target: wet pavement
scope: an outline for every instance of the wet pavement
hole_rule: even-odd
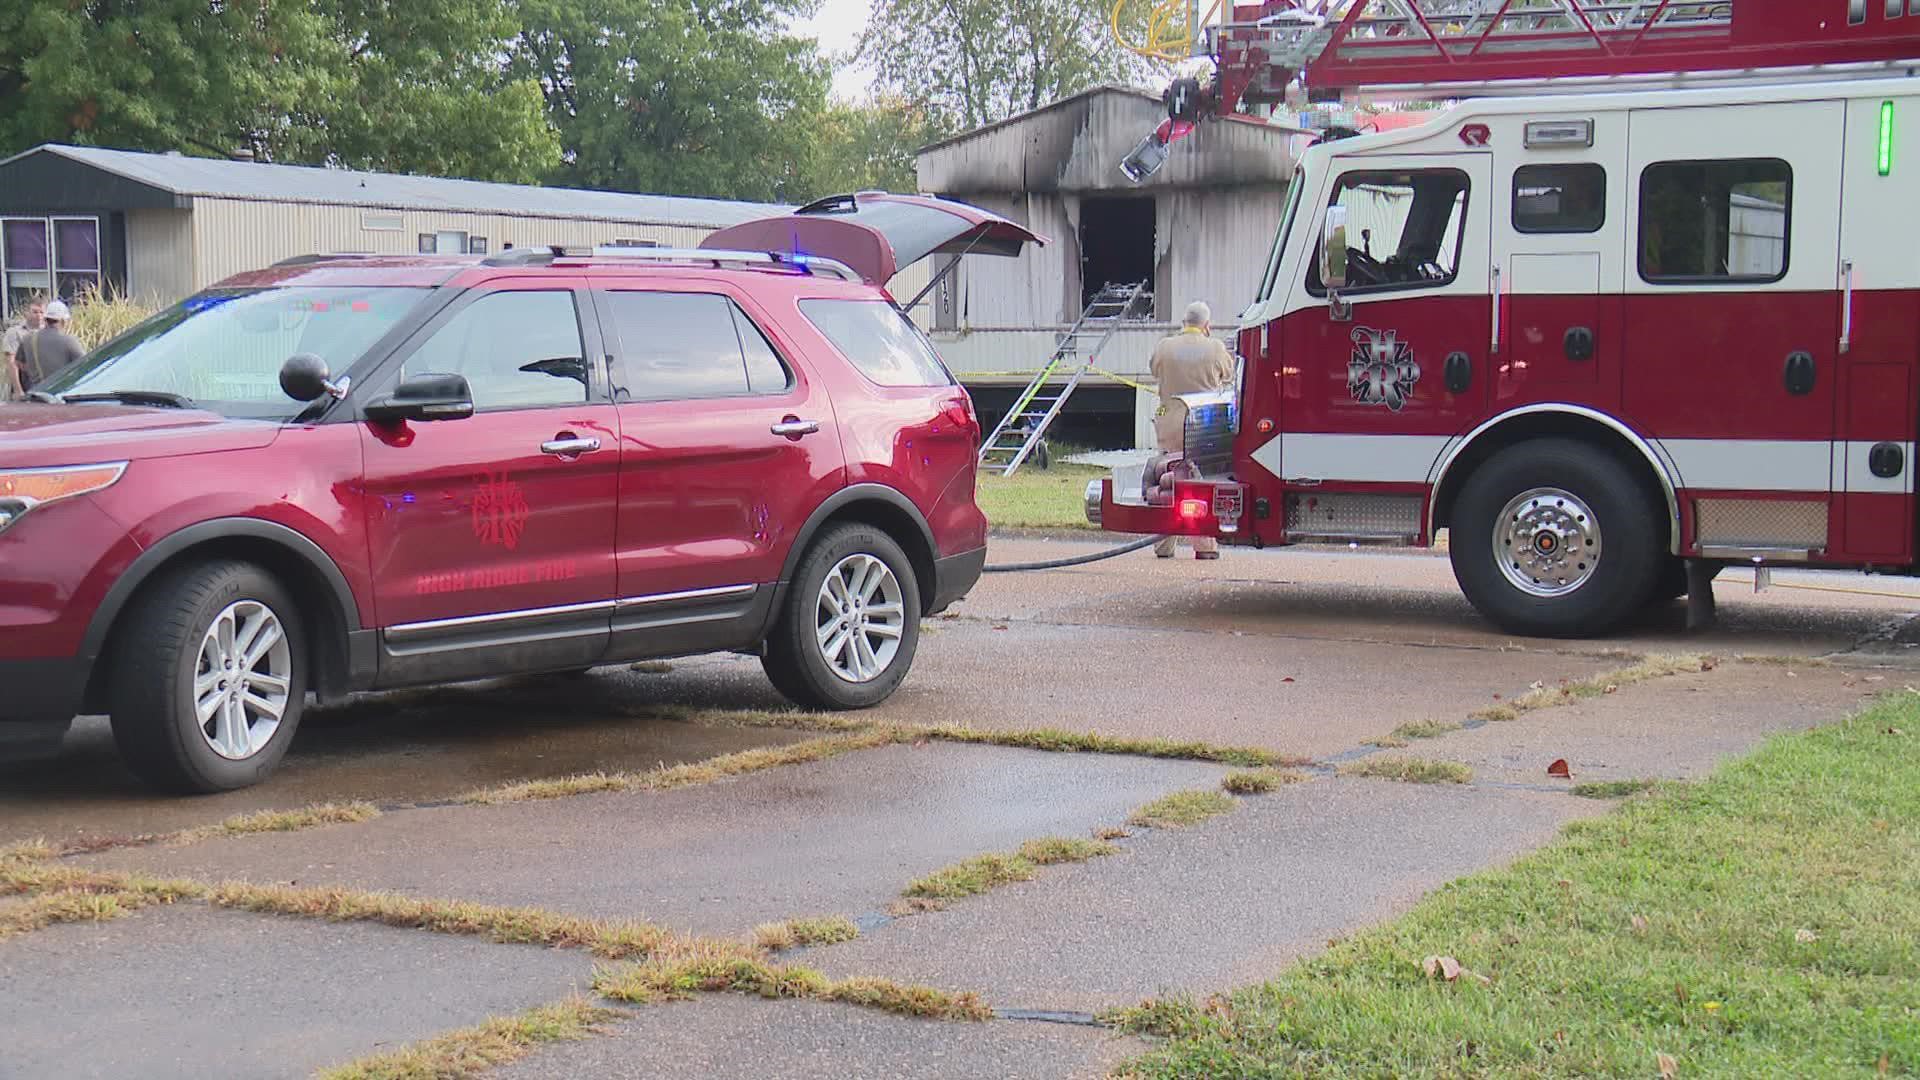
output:
[[[859,940],[784,956],[839,976],[873,976],[979,993],[998,1009],[1081,1015],[1168,990],[1205,993],[1259,980],[1337,936],[1399,912],[1432,887],[1548,843],[1563,823],[1611,806],[1567,793],[1576,781],[1698,776],[1771,734],[1839,720],[1872,695],[1920,684],[1920,582],[1783,573],[1765,594],[1730,572],[1718,586],[1720,626],[1689,634],[1677,603],[1604,642],[1511,639],[1480,621],[1457,594],[1445,559],[1425,555],[1230,551],[1220,562],[1158,561],[1143,553],[1072,570],[988,577],[954,616],[929,622],[912,678],[868,719],[1016,731],[1053,728],[1253,746],[1314,759],[1310,780],[1235,802],[1233,812],[1186,830],[1133,830],[1116,853],[911,917],[883,913],[912,879],[968,856],[1119,824],[1133,807],[1174,790],[1216,787],[1223,767],[1187,762],[914,741],[675,791],[582,796],[510,806],[447,806],[448,798],[482,785],[693,760],[810,736],[727,724],[728,710],[782,707],[751,658],[676,660],[668,671],[603,670],[585,678],[514,681],[382,696],[311,713],[280,774],[262,788],[199,800],[145,794],[118,765],[102,721],[83,720],[53,759],[0,764],[0,841],[133,835],[209,823],[241,811],[359,798],[388,809],[376,820],[294,833],[118,850],[73,861],[201,878],[331,884],[611,918],[647,918],[684,932],[738,936],[771,919],[842,914],[861,923]],[[402,930],[233,913],[188,904],[103,923],[54,927],[0,941],[0,1075],[295,1075],[562,997],[584,984],[589,957]],[[1003,1018],[981,1025],[908,1020],[846,1006],[712,997],[639,1009],[598,1038],[540,1049],[502,1076],[1092,1076],[1139,1047],[1102,1029]],[[1408,720],[1466,721],[1476,708],[1619,667],[1648,652],[1713,653],[1719,665],[1383,751],[1365,744]],[[1469,785],[1416,786],[1335,776],[1334,766],[1378,753],[1459,761],[1475,771]],[[1098,549],[1101,541],[997,540],[995,562],[1051,558]],[[1572,762],[1572,781],[1545,775],[1554,758]],[[1827,661],[1733,662],[1762,655]]]
[[[0,1078],[202,1079],[208,1077],[293,1078],[373,1052],[396,1049],[425,1035],[565,998],[588,987],[592,963],[582,955],[365,925],[338,925],[195,907],[151,908],[110,923],[60,925],[0,943]]]
[[[777,1077],[781,1080],[951,1080],[962,1076],[1003,1080],[1094,1080],[1146,1045],[1095,1027],[999,1020],[980,1025],[895,1017],[843,1005],[707,999],[643,1012],[613,1026],[605,1037],[554,1046],[492,1075],[500,1080],[574,1080],[581,1077]]]

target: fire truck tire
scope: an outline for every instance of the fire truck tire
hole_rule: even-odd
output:
[[[1463,593],[1482,615],[1509,632],[1541,637],[1583,637],[1607,634],[1646,605],[1659,581],[1665,555],[1660,546],[1661,528],[1652,498],[1626,466],[1602,451],[1573,440],[1542,439],[1511,446],[1488,460],[1466,482],[1451,515],[1450,558]]]

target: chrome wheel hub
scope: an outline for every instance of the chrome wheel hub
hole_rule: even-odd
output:
[[[820,590],[816,610],[816,641],[822,657],[837,676],[851,683],[866,683],[878,678],[889,669],[899,650],[907,619],[899,581],[886,563],[871,555],[859,552],[840,561],[827,575]]]
[[[222,758],[238,761],[250,758],[265,748],[279,728],[290,699],[292,666],[291,649],[281,622],[270,608],[256,601],[243,600],[230,605],[212,622],[199,649],[194,678],[194,693],[197,727],[209,747]]]
[[[1586,503],[1570,493],[1556,488],[1537,488],[1521,493],[1506,505],[1492,533],[1493,557],[1510,584],[1530,595],[1538,597],[1562,597],[1579,589],[1591,579],[1601,557],[1601,531],[1596,517]]]

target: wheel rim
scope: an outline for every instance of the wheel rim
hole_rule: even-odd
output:
[[[197,727],[209,748],[224,759],[239,761],[261,753],[278,731],[291,696],[292,656],[285,630],[274,611],[258,601],[244,600],[231,604],[216,617],[204,636],[195,665],[194,690]]]
[[[816,641],[821,656],[840,679],[854,684],[868,683],[884,675],[897,655],[907,622],[900,584],[890,566],[871,554],[858,553],[842,559],[825,577],[816,604]]]
[[[1500,515],[1492,536],[1493,555],[1508,583],[1534,597],[1556,597],[1570,594],[1585,585],[1597,570],[1602,551],[1600,524],[1588,505],[1571,493],[1557,488],[1544,487],[1528,490],[1511,500]]]

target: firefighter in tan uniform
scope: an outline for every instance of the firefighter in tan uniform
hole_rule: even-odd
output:
[[[1224,344],[1211,336],[1211,312],[1207,304],[1195,301],[1186,308],[1181,332],[1160,341],[1151,357],[1151,371],[1157,380],[1161,403],[1155,419],[1157,441],[1162,451],[1183,452],[1186,406],[1176,398],[1182,394],[1229,389],[1233,375],[1233,361]],[[1191,538],[1198,559],[1217,559],[1219,555],[1216,539],[1209,537]],[[1156,556],[1170,559],[1175,553],[1176,539],[1170,536],[1155,547]]]

